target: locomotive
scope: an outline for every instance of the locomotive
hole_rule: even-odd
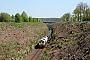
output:
[[[51,37],[52,33],[52,29],[50,29],[46,35],[44,35],[46,36],[42,38],[38,41],[40,42],[38,43],[40,48],[46,47],[45,46],[47,42]]]

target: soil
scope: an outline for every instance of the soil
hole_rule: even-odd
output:
[[[52,24],[52,28],[54,29],[54,32],[51,40],[47,42],[49,43],[45,46],[48,46],[46,47],[46,51],[44,51],[44,53],[42,57],[41,56],[41,60],[43,59],[44,60],[90,60],[90,22],[64,22],[60,23],[56,23]]]
[[[37,23],[39,22],[36,22],[32,23],[34,22],[30,23],[31,22],[27,23],[5,23],[1,22],[0,25],[0,60],[10,60],[12,57],[17,60],[19,59],[23,59],[23,57],[27,56],[27,54],[31,52],[34,48],[34,45],[37,43],[38,39],[39,39],[45,35],[48,30],[47,26],[41,22]]]

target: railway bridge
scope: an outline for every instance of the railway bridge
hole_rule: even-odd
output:
[[[47,23],[49,24],[54,23],[59,21],[59,18],[40,18],[43,22],[44,23],[48,24]]]
[[[59,18],[40,18],[44,24],[45,23],[48,27],[49,29],[51,24],[59,21]]]

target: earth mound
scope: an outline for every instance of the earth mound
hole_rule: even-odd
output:
[[[48,60],[90,60],[90,22],[62,22],[60,23],[56,23],[52,24],[52,29],[53,27],[54,31],[52,38],[48,43],[46,46],[47,46],[46,49],[46,50],[41,58],[41,59]]]

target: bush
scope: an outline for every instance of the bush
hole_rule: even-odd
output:
[[[20,14],[18,12],[15,16],[15,22],[20,22],[18,23],[22,22],[22,18]]]
[[[0,22],[10,22],[11,18],[9,14],[4,12],[3,12],[1,13],[0,14]]]

